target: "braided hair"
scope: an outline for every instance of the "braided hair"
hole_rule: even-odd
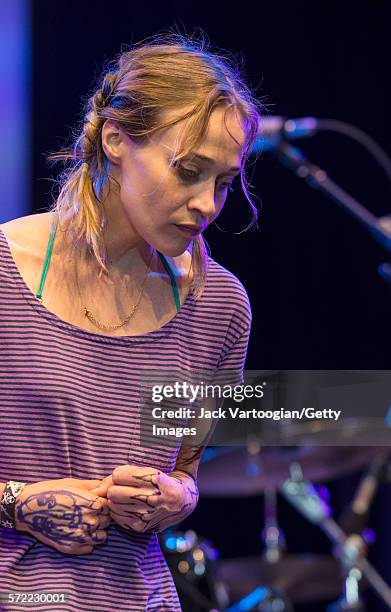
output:
[[[174,162],[188,155],[200,142],[206,130],[211,113],[217,106],[237,109],[244,120],[246,128],[241,185],[251,209],[252,219],[251,225],[257,221],[257,210],[249,194],[244,168],[258,131],[261,107],[241,77],[235,64],[207,49],[204,39],[198,41],[178,34],[156,36],[151,42],[133,46],[131,50],[121,53],[101,79],[98,87],[88,99],[82,124],[72,147],[49,155],[50,161],[65,161],[65,168],[58,178],[59,193],[51,208],[62,219],[67,219],[65,231],[71,232],[73,249],[85,249],[95,257],[102,271],[107,272],[107,254],[103,238],[103,230],[106,220],[102,202],[113,180],[109,174],[109,163],[102,146],[101,131],[106,120],[113,120],[136,142],[142,143],[153,133],[188,118],[184,140]],[[192,263],[194,274],[191,289],[195,300],[202,295],[207,272],[208,254],[204,238],[200,234],[192,242]],[[163,122],[162,115],[165,109],[178,109],[178,117]]]

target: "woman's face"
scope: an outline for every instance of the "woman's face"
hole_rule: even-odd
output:
[[[147,144],[137,145],[121,130],[117,128],[116,156],[111,156],[111,173],[120,185],[119,195],[121,207],[128,222],[130,231],[167,256],[174,257],[183,253],[196,235],[204,230],[221,212],[234,176],[240,173],[245,135],[244,125],[237,113],[231,108],[226,114],[227,129],[224,123],[224,109],[219,107],[212,112],[205,136],[199,146],[189,156],[170,166],[180,146],[185,120],[153,135]],[[103,135],[103,143],[110,142],[110,125],[106,122]],[[192,232],[185,229],[182,225],[197,225],[199,230]],[[168,119],[178,114],[171,111],[167,113]]]

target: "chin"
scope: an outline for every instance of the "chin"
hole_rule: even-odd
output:
[[[162,226],[158,232],[159,228],[156,228],[153,234],[145,238],[154,248],[165,256],[170,257],[178,257],[187,251],[191,251],[195,236],[188,236],[184,235],[180,232],[171,224],[169,227]]]
[[[186,245],[164,245],[164,247],[160,248],[157,246],[155,247],[159,252],[168,257],[177,257],[181,255],[186,251],[190,249],[191,243],[190,243]]]

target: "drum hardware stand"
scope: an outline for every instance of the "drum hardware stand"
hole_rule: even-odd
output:
[[[285,550],[285,536],[278,524],[277,513],[277,488],[265,489],[264,498],[264,520],[265,526],[262,532],[262,538],[265,548],[263,553],[267,562],[271,564],[278,562]]]
[[[345,550],[342,550],[342,561],[345,571],[344,597],[330,607],[330,612],[337,612],[347,610],[359,611],[364,610],[359,599],[359,582],[362,576],[360,570],[354,566],[357,554],[365,555],[367,539],[361,535],[367,524],[371,507],[377,491],[380,481],[385,480],[388,467],[389,452],[387,451],[372,460],[366,472],[362,478],[348,510],[344,512],[339,522],[345,533],[350,534],[346,541]]]
[[[264,499],[264,518],[265,526],[261,538],[265,545],[264,556],[267,562],[271,564],[278,562],[285,548],[285,538],[283,532],[278,526],[277,511],[277,495],[278,491],[276,487],[272,487],[265,490]],[[283,592],[271,586],[260,586],[228,608],[224,609],[224,612],[240,612],[244,610],[266,612],[293,612],[293,607]],[[247,445],[248,458],[247,463],[247,476],[250,478],[258,477],[261,469],[259,458],[261,446],[257,440],[251,440]]]
[[[335,545],[335,554],[339,560],[345,576],[344,593],[340,600],[330,608],[330,612],[362,612],[366,609],[359,595],[359,587],[360,581],[364,576],[368,583],[391,611],[391,589],[363,555],[365,544],[363,538],[355,534],[348,536],[334,520],[331,516],[331,509],[320,497],[311,483],[303,479],[302,471],[299,464],[293,463],[291,467],[291,477],[282,485],[281,492],[288,501],[304,516],[312,523],[319,526]]]
[[[264,529],[262,530],[261,539],[264,545],[264,550],[263,555],[268,563],[277,563],[281,558],[282,554],[285,550],[285,536],[278,524],[277,511],[277,498],[278,488],[273,486],[265,489],[264,494]],[[247,444],[247,463],[246,472],[247,478],[258,478],[262,470],[262,460],[261,445],[257,439],[250,439]]]
[[[344,578],[343,594],[339,600],[328,607],[328,612],[365,612],[365,606],[360,596],[360,582],[362,578],[362,572],[357,566],[357,562],[358,556],[362,554],[365,547],[363,540],[359,535],[352,535],[347,538],[345,543],[340,550],[336,549],[335,554],[340,561],[343,572]]]
[[[278,525],[277,510],[277,487],[270,487],[265,489],[264,494],[264,529],[262,530],[261,539],[264,545],[264,557],[268,563],[275,563],[279,561],[285,549],[285,537],[283,532]],[[250,439],[247,444],[247,463],[246,472],[247,478],[258,478],[262,470],[262,461],[261,446],[258,440],[254,439]]]

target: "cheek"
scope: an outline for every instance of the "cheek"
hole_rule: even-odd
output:
[[[224,198],[218,198],[216,202],[216,210],[214,215],[211,221],[212,222],[219,216],[223,209],[225,204],[226,198],[226,196],[222,197]]]
[[[173,176],[163,174],[165,169],[147,171],[144,164],[139,173],[136,165],[123,174],[121,185],[121,199],[129,221],[139,230],[151,229],[175,222],[178,218],[178,210],[184,207],[189,196],[188,190],[181,187]]]
[[[130,198],[136,203],[146,206],[150,206],[165,197],[166,188],[165,186],[154,173],[146,171],[143,167],[138,171],[136,166],[132,171],[124,175],[122,183],[122,190],[125,197]]]
[[[124,193],[123,200],[123,206],[127,217],[134,230],[148,242],[154,243],[158,236],[165,233],[169,224],[173,222],[174,210],[172,205],[172,201],[159,191],[145,195],[145,189],[143,193],[128,192]]]
[[[136,160],[127,160],[121,169],[120,181],[122,198],[127,201],[131,200],[138,201],[147,197],[147,194],[153,190],[151,171],[147,168],[145,164],[141,163]]]

